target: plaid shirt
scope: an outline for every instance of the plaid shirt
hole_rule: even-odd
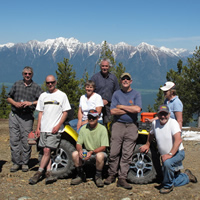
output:
[[[33,81],[27,86],[26,87],[23,80],[21,80],[16,82],[15,82],[10,91],[8,94],[8,98],[12,98],[14,101],[18,102],[23,101],[27,101],[32,102],[38,100],[38,99],[40,95],[43,91],[42,91],[41,87],[34,82]],[[34,109],[35,111],[35,107],[34,105],[28,106],[27,107],[23,109],[19,109],[12,105],[12,111],[18,113],[33,113]]]

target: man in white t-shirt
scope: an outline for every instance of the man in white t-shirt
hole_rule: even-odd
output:
[[[36,134],[40,134],[39,147],[43,148],[43,156],[38,170],[33,177],[29,179],[29,183],[33,185],[39,181],[43,174],[45,167],[46,169],[46,184],[52,183],[52,182],[56,181],[56,177],[53,176],[51,170],[51,158],[50,160],[51,151],[56,149],[60,143],[61,134],[64,130],[64,122],[67,117],[67,111],[71,109],[68,99],[66,94],[56,88],[56,78],[52,75],[46,76],[46,84],[48,91],[41,94],[38,100],[37,107],[35,109],[39,111],[38,118],[38,122],[36,132]]]
[[[157,142],[158,150],[161,155],[162,164],[163,180],[162,184],[163,188],[159,189],[161,194],[166,194],[172,191],[174,187],[181,186],[189,183],[190,182],[196,183],[197,181],[196,177],[192,173],[189,169],[186,169],[184,173],[180,173],[180,169],[183,169],[182,162],[184,160],[185,156],[184,148],[182,143],[181,132],[180,127],[178,123],[175,119],[170,118],[170,114],[169,109],[167,105],[161,105],[158,109],[158,120],[153,121],[151,130],[147,140],[146,144],[140,147],[141,152],[145,152],[147,153],[150,147],[150,144],[154,136],[155,136]]]

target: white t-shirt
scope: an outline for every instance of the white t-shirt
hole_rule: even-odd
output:
[[[175,119],[169,118],[168,122],[164,125],[161,125],[159,119],[152,122],[152,127],[150,133],[150,134],[154,134],[157,142],[158,148],[159,151],[161,155],[168,154],[171,150],[173,146],[173,135],[174,135],[179,132],[181,132],[180,127],[178,123]],[[182,142],[179,147],[179,151],[180,150],[184,149]]]
[[[52,132],[53,127],[54,127],[58,124],[61,119],[63,112],[71,109],[71,107],[69,103],[67,95],[63,92],[59,90],[57,90],[57,91],[53,93],[45,92],[40,95],[36,108],[37,111],[42,111],[43,113],[41,121],[41,125],[40,130],[42,132]],[[63,132],[64,130],[64,126],[62,125],[59,130],[59,132]]]
[[[87,114],[88,116],[88,111],[91,109],[96,109],[96,107],[103,107],[103,105],[104,107],[102,98],[99,94],[95,93],[88,99],[86,95],[86,94],[81,96],[79,104],[79,108],[80,106],[83,113],[83,115],[82,120],[86,120],[88,119]],[[102,113],[99,119],[100,120],[102,120]]]

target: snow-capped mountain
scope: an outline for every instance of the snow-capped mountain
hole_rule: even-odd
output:
[[[82,43],[74,38],[67,38],[59,37],[61,38],[51,39],[41,42],[34,40],[24,43],[19,43],[15,44],[11,43],[0,45],[0,82],[14,82],[19,79],[21,79],[21,71],[23,67],[28,65],[34,67],[34,80],[39,83],[43,83],[43,82],[47,74],[55,74],[55,70],[57,70],[57,63],[63,61],[63,58],[69,58],[69,64],[73,64],[73,68],[76,72],[77,77],[81,78],[84,72],[88,71],[89,75],[91,76],[100,69],[94,67],[100,55],[103,43],[99,44],[92,42]],[[144,88],[157,88],[164,82],[167,70],[168,72],[170,68],[176,69],[176,65],[179,59],[185,61],[186,57],[190,56],[190,52],[184,49],[170,49],[163,47],[159,48],[146,43],[142,43],[135,47],[122,42],[114,45],[108,43],[108,47],[113,51],[113,55],[117,63],[122,62],[126,69],[126,71],[131,73],[133,77],[135,87]]]

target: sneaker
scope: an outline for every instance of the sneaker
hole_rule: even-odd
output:
[[[103,177],[95,176],[95,182],[98,188],[99,187],[103,187],[104,185],[102,178]]]
[[[43,174],[43,172],[37,171],[34,175],[34,176],[29,179],[29,184],[34,185],[35,184],[39,181]]]
[[[21,165],[13,164],[14,165],[10,168],[10,172],[15,172],[19,170],[20,166]]]
[[[116,181],[116,177],[112,175],[108,176],[108,177],[104,182],[104,184],[109,185],[112,183],[114,183]]]
[[[47,171],[45,175],[46,177],[45,184],[50,184],[56,181],[57,181],[57,177],[53,176],[52,172],[51,171]]]
[[[162,194],[167,194],[171,192],[172,191],[173,191],[174,186],[173,186],[169,188],[164,188],[160,189],[159,193],[160,192]]]
[[[28,165],[22,165],[22,172],[26,172],[30,170],[29,169]]]
[[[117,187],[121,187],[126,189],[130,189],[128,190],[132,189],[132,186],[130,184],[129,185],[125,179],[119,178],[117,182]]]
[[[186,169],[184,173],[189,177],[189,181],[195,183],[197,183],[197,179],[192,173],[189,169]]]

